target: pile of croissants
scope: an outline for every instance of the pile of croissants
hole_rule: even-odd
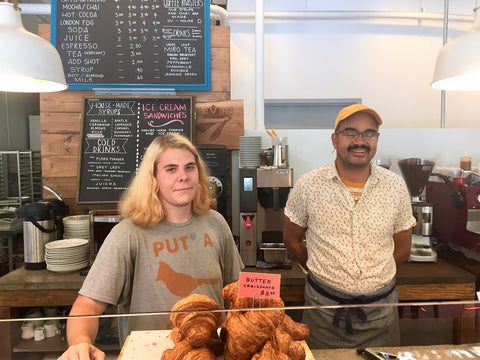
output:
[[[238,281],[223,287],[222,297],[230,303],[230,308],[243,310],[227,312],[227,319],[223,322],[222,311],[208,311],[221,309],[217,302],[206,295],[194,294],[180,300],[171,309],[171,321],[174,326],[170,336],[175,345],[172,349],[164,350],[161,360],[216,360],[218,356],[223,354],[225,360],[303,360],[306,356],[305,348],[299,341],[307,338],[309,334],[308,327],[291,319],[284,311],[284,302],[280,299],[262,299],[259,305],[259,299],[238,296]],[[261,308],[273,308],[266,310]]]

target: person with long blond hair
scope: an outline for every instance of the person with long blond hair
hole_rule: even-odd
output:
[[[168,312],[177,301],[193,293],[208,295],[223,306],[221,291],[224,286],[237,280],[243,265],[228,224],[220,214],[211,208],[212,200],[209,196],[207,169],[194,145],[184,135],[170,134],[155,138],[147,148],[137,173],[120,199],[118,209],[124,219],[113,228],[102,245],[72,307],[67,325],[67,338],[69,347],[58,359],[104,359],[105,354],[94,345],[98,329],[98,318],[77,316],[102,314],[110,304],[116,306],[119,314]],[[170,325],[168,313],[163,315],[119,317],[119,340],[121,345],[131,330],[167,329]]]
[[[179,135],[169,135],[162,137],[158,137],[152,141],[145,153],[136,175],[127,190],[123,193],[119,207],[120,213],[125,217],[130,217],[136,225],[147,226],[151,226],[162,220],[166,216],[160,198],[159,185],[155,177],[157,170],[157,161],[161,153],[168,148],[186,150],[192,154],[197,165],[198,177],[198,189],[192,203],[192,210],[197,214],[201,215],[206,213],[211,207],[212,200],[209,195],[208,186],[208,175],[206,167],[196,148],[193,145],[186,137]]]

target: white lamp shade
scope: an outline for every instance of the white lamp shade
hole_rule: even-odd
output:
[[[16,10],[12,3],[2,2],[0,5],[0,91],[17,92],[48,92],[65,90],[67,86],[60,56],[54,46],[44,39],[36,35],[25,30],[22,23],[20,11]]]
[[[475,13],[475,23],[472,29],[453,39],[447,42],[438,55],[435,67],[433,79],[431,86],[436,89],[445,90],[480,90],[480,26],[479,28],[477,13]]]

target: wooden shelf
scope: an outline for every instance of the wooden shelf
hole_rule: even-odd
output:
[[[13,347],[13,352],[64,352],[67,348],[67,344],[65,340],[61,340],[59,336],[55,336],[57,337],[47,338],[41,341],[36,341],[32,339],[28,340],[21,340],[17,345]]]
[[[13,353],[48,352],[64,352],[67,348],[67,343],[65,340],[61,340],[59,336],[56,336],[51,338],[47,338],[41,341],[36,341],[32,339],[28,340],[21,340],[17,345],[13,347]],[[99,344],[98,347],[103,351],[120,351],[120,346],[117,344]]]

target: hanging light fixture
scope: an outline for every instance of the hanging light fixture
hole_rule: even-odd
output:
[[[431,86],[436,89],[443,90],[480,90],[480,16],[478,12],[478,6],[474,10],[474,24],[470,30],[447,42],[438,55],[435,67],[433,79]]]
[[[21,18],[21,14],[17,5],[9,2],[0,2],[0,91],[15,92],[49,92],[65,90],[67,87],[61,59],[55,47],[46,40],[36,35],[25,30]]]

